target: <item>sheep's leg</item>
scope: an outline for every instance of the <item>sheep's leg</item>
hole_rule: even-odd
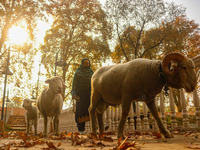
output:
[[[96,108],[95,108],[92,106],[90,106],[89,109],[90,119],[91,121],[92,133],[96,135],[97,133],[97,125],[96,118],[95,114]]]
[[[47,124],[48,120],[47,116],[44,116],[44,137],[47,137]]]
[[[52,129],[51,130],[52,133],[55,133],[56,130],[54,129],[56,128],[55,117],[52,117],[51,126]]]
[[[99,130],[99,132],[101,135],[104,131],[103,117],[103,114],[99,113],[97,113],[97,117]]]
[[[150,110],[156,121],[160,131],[165,137],[166,138],[172,138],[173,136],[172,135],[166,128],[161,120],[161,119],[158,114],[157,108],[155,102],[154,98],[153,100],[149,101],[149,99],[147,105]]]
[[[27,134],[29,134],[30,128],[30,121],[27,121],[27,132],[26,130]]]
[[[55,132],[55,126],[54,117],[51,117],[50,126],[50,131],[48,132],[53,133]]]
[[[92,89],[91,96],[91,103],[89,109],[90,120],[91,122],[92,133],[95,135],[97,134],[97,129],[96,114],[96,108],[98,107],[101,97],[101,95],[97,92],[95,93]]]
[[[106,110],[108,106],[102,101],[101,102],[99,105],[97,112],[97,117],[99,129],[99,133],[102,134],[103,134],[104,130],[103,115],[104,111]]]
[[[37,135],[37,120],[34,124],[35,135]]]
[[[126,122],[128,114],[130,110],[131,102],[132,101],[128,99],[124,99],[122,105],[122,116],[120,120],[120,122],[118,128],[118,138],[120,138],[120,137],[124,138],[123,134],[124,128],[124,126]]]
[[[60,135],[58,133],[59,120],[59,116],[56,115],[54,118],[53,123],[54,121],[54,131],[56,136]]]

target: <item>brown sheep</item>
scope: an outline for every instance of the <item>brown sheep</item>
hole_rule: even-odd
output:
[[[96,116],[98,120],[99,132],[102,133],[104,132],[103,121],[102,115],[108,106],[109,105],[113,105],[113,106],[121,104],[122,106],[122,116],[119,124],[118,131],[118,138],[123,137],[123,133],[124,127],[128,113],[129,113],[132,100],[138,100],[145,101],[147,105],[155,119],[157,123],[161,133],[167,138],[173,137],[163,124],[159,116],[155,103],[155,99],[156,95],[160,93],[164,86],[167,86],[179,89],[184,88],[188,92],[192,92],[195,88],[197,83],[196,74],[194,70],[195,66],[192,60],[179,53],[173,53],[166,55],[162,61],[158,60],[141,59],[136,59],[126,63],[103,67],[97,70],[93,75],[91,81],[91,85],[92,89],[91,94],[91,103],[89,109],[90,117],[91,121],[92,133],[96,135],[97,129],[96,120]]]

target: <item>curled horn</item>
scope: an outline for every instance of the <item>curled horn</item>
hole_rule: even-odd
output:
[[[163,58],[162,63],[162,68],[164,72],[168,74],[172,74],[173,72],[169,69],[171,68],[171,64],[172,60],[174,62],[179,62],[187,59],[183,54],[179,53],[171,53],[167,55]]]

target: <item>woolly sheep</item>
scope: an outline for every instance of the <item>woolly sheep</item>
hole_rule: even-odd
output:
[[[45,83],[48,83],[48,87],[47,87],[44,89],[39,97],[38,101],[37,106],[41,114],[43,115],[44,119],[44,135],[46,138],[47,134],[47,126],[48,118],[46,117],[53,117],[53,123],[54,131],[55,135],[58,135],[59,125],[59,118],[63,105],[63,94],[62,96],[63,90],[63,85],[64,87],[63,81],[61,77],[56,76],[46,80]]]
[[[27,128],[26,130],[27,134],[29,134],[30,128],[33,124],[34,125],[35,135],[37,135],[37,129],[38,115],[38,111],[37,107],[32,105],[33,102],[35,102],[29,99],[24,99],[23,102],[22,106],[24,107],[26,111],[25,118],[27,124]]]
[[[161,133],[167,138],[173,137],[163,124],[159,116],[155,103],[155,98],[157,94],[161,92],[162,88],[165,86],[173,87],[178,89],[183,88],[188,92],[192,92],[195,88],[197,80],[196,78],[196,74],[194,70],[194,64],[192,60],[179,53],[172,53],[167,55],[166,55],[162,61],[158,60],[141,59],[136,59],[126,63],[103,67],[97,70],[93,75],[91,81],[91,103],[89,109],[90,118],[91,122],[92,133],[96,136],[97,129],[96,116],[98,121],[99,130],[100,134],[104,132],[103,121],[102,115],[108,106],[109,105],[117,105],[122,104],[122,116],[119,124],[118,131],[118,138],[123,137],[123,132],[126,119],[129,112],[132,100],[139,101],[145,101],[147,105],[155,119],[157,123]]]

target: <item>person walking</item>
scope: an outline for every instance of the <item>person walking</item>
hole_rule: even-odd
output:
[[[91,86],[91,78],[94,72],[93,71],[90,67],[92,67],[88,58],[83,58],[79,67],[75,72],[72,84],[72,90],[71,92],[73,101],[75,98],[76,102],[75,121],[76,121],[78,130],[81,134],[83,134],[85,130],[85,122],[89,121],[89,114],[88,109],[90,104]]]

